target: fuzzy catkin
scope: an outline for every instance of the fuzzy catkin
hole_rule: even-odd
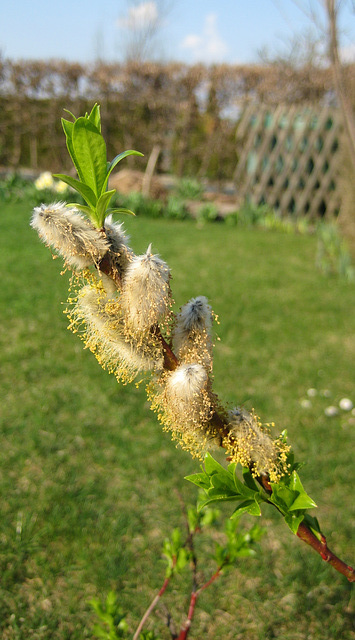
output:
[[[192,299],[182,307],[176,318],[176,324],[173,333],[173,343],[176,354],[180,360],[185,363],[192,362],[197,362],[201,364],[208,370],[212,370],[212,340],[211,336],[212,320],[212,310],[205,296],[200,296]]]
[[[67,208],[64,203],[55,203],[47,206],[43,204],[35,208],[32,216],[31,225],[38,233],[40,237],[47,245],[51,245],[64,258],[68,265],[80,270],[93,264],[97,265],[109,249],[109,245],[103,234],[92,225],[88,219],[81,215],[79,211],[74,208]]]
[[[138,344],[131,338],[127,338],[125,334],[125,328],[118,300],[108,300],[101,291],[97,291],[90,286],[85,286],[79,293],[78,300],[72,313],[77,323],[84,322],[87,327],[83,337],[86,344],[96,356],[101,365],[105,367],[119,378],[129,381],[133,379],[138,372],[162,368],[162,353],[156,344],[142,342]]]
[[[207,424],[211,416],[211,403],[209,391],[209,378],[205,369],[200,363],[180,364],[174,371],[167,374],[164,381],[165,386],[162,392],[156,399],[156,406],[152,408],[157,408],[164,427],[172,433],[172,437],[177,440],[182,447],[187,450],[195,457],[202,457],[208,446],[208,440],[212,438]]]
[[[121,275],[126,271],[127,267],[132,259],[134,254],[128,245],[129,238],[124,231],[123,223],[114,222],[111,214],[105,218],[104,227],[105,233],[111,249],[116,255],[116,259],[115,263],[119,270]]]
[[[228,412],[230,434],[229,439],[234,441],[234,447],[229,448],[235,461],[239,462],[244,466],[248,466],[252,463],[257,474],[267,473],[272,474],[276,467],[277,453],[274,440],[263,430],[255,415],[250,413],[244,409],[238,407]]]
[[[197,407],[199,403],[201,391],[206,387],[207,381],[207,374],[204,368],[198,363],[192,364],[183,364],[177,367],[170,375],[167,382],[166,390],[166,394],[170,401],[177,406],[177,410],[183,413],[186,409],[188,405],[192,404]]]
[[[169,284],[170,272],[167,264],[156,255],[151,253],[151,245],[149,245],[147,252],[142,255],[133,257],[128,266],[123,282],[121,300],[127,326],[133,335],[147,332],[154,325],[163,320],[168,313],[170,304],[170,291]]]

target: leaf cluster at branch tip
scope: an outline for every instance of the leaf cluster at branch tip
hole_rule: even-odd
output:
[[[113,170],[121,160],[131,155],[144,156],[140,152],[133,150],[127,150],[117,155],[111,162],[107,162],[107,155],[106,144],[101,132],[100,106],[96,103],[90,113],[78,118],[69,112],[74,121],[62,119],[62,124],[66,139],[67,148],[78,175],[79,180],[63,173],[53,175],[67,184],[81,195],[87,205],[70,204],[87,214],[97,228],[103,228],[105,217],[110,213],[126,213],[133,214],[130,210],[122,208],[109,208],[110,202],[117,189],[108,190],[108,181]]]

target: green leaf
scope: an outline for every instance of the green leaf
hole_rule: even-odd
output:
[[[203,473],[198,473],[190,475],[185,477],[185,480],[187,480],[194,484],[203,489],[208,489],[210,486],[210,480],[207,474],[203,471]]]
[[[261,511],[259,503],[258,503],[256,499],[250,506],[248,510],[248,513],[253,516],[261,516]]]
[[[102,194],[99,198],[96,207],[96,215],[99,229],[103,227],[106,214],[109,203],[112,197],[116,193],[116,189],[113,189]]]
[[[238,550],[235,554],[235,559],[238,558],[254,557],[256,555],[256,551],[254,549],[247,547],[242,547],[242,548]]]
[[[296,535],[300,524],[303,520],[304,518],[304,514],[297,515],[293,514],[288,514],[284,516],[284,518],[286,523],[293,533]]]
[[[63,129],[66,137],[66,143],[68,151],[76,170],[81,181],[83,181],[83,175],[80,168],[74,149],[73,144],[73,136],[74,122],[69,121],[62,118],[61,120]]]
[[[215,473],[226,472],[225,468],[219,463],[208,453],[206,453],[204,463],[205,468],[207,475],[211,475]]]
[[[228,550],[217,543],[215,549],[215,555],[214,557],[216,562],[218,566],[219,567],[223,566],[226,562],[228,557]]]
[[[202,527],[205,526],[210,526],[216,523],[217,521],[220,517],[220,510],[215,508],[206,508],[200,517],[200,523]]]
[[[195,508],[191,507],[187,509],[187,517],[189,532],[191,533],[195,532],[199,524],[199,522],[200,518],[198,513]]]
[[[225,470],[221,471],[221,472],[213,474],[210,478],[211,485],[215,488],[218,489],[224,493],[227,493],[231,495],[238,495],[236,489],[234,482],[234,478]]]
[[[69,110],[65,108],[64,107],[63,111],[69,114],[74,120],[74,121],[76,120],[76,116]]]
[[[259,488],[254,479],[249,469],[250,468],[244,467],[242,472],[244,484],[252,490],[259,492]]]
[[[247,500],[240,503],[236,508],[232,514],[230,519],[239,518],[244,513],[248,513],[254,516],[261,516],[261,511],[260,506],[256,500]]]
[[[75,190],[80,193],[84,199],[92,209],[95,209],[97,200],[97,197],[89,186],[71,177],[64,174],[53,174],[54,177],[61,180],[70,186]]]
[[[98,198],[104,190],[103,188],[106,176],[106,144],[100,132],[94,124],[88,119],[84,117],[80,117],[75,121],[74,125],[72,138],[74,153],[83,176],[82,180],[89,186]]]
[[[134,212],[128,209],[124,208],[111,208],[107,210],[107,215],[110,214],[126,214],[134,216],[136,215]]]
[[[172,538],[173,548],[175,552],[180,548],[181,544],[182,536],[181,532],[179,528],[175,528],[172,533]]]
[[[101,134],[101,124],[100,111],[100,107],[101,106],[96,103],[93,107],[91,112],[88,117],[88,118],[95,126],[99,131]]]
[[[95,623],[93,627],[94,634],[99,638],[106,640],[108,640],[109,636],[107,631],[103,630],[99,625],[100,624]]]
[[[68,208],[73,208],[77,209],[81,211],[87,215],[91,217],[95,216],[94,215],[94,210],[87,206],[78,204],[76,203],[67,203],[66,206]]]
[[[237,476],[235,476],[234,481],[237,492],[242,496],[246,498],[254,500],[256,494],[259,494],[259,490],[255,488],[255,489],[251,488],[242,482],[241,482]]]
[[[105,602],[107,611],[111,614],[115,612],[117,608],[117,595],[115,591],[111,590],[107,595],[106,600]]]
[[[127,150],[117,155],[111,162],[107,164],[107,170],[106,177],[104,185],[104,189],[108,188],[107,187],[108,181],[110,175],[113,170],[121,160],[128,156],[133,155],[135,155],[143,157],[145,155],[140,152],[133,150]]]
[[[272,488],[272,494],[269,498],[271,502],[279,508],[283,514],[287,513],[292,505],[296,496],[293,491],[286,486],[282,484],[271,484]]]
[[[88,601],[88,604],[90,604],[96,613],[100,616],[103,611],[103,609],[101,603],[98,599],[92,599]]]
[[[293,471],[291,478],[292,482],[292,487],[293,491],[297,492],[298,494],[289,510],[292,511],[302,509],[307,509],[317,507],[316,503],[312,499],[305,491],[302,484],[300,479],[296,471]]]
[[[204,500],[199,501],[197,506],[198,510],[199,511],[205,507],[205,506],[214,502],[225,501],[234,501],[237,499],[235,495],[221,494],[218,493],[209,497]]]
[[[175,568],[177,572],[182,571],[186,565],[189,561],[190,557],[190,555],[189,551],[185,548],[180,548],[177,553],[176,560]]]
[[[317,519],[318,518],[313,517],[306,513],[304,517],[304,522],[310,529],[319,540],[321,540],[322,536],[319,523]]]
[[[316,504],[305,491],[296,470],[293,470],[290,476],[279,483],[271,483],[272,489],[272,494],[269,498],[284,514],[316,507]]]

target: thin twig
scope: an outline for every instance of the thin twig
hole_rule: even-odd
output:
[[[324,561],[329,563],[332,567],[347,578],[351,582],[355,582],[355,570],[340,559],[328,548],[325,536],[321,533],[321,539],[318,538],[307,526],[303,521],[298,528],[296,536],[312,547],[321,557]],[[268,479],[266,476],[262,476],[258,478],[258,480],[268,494],[271,494],[271,487]]]
[[[143,616],[139,624],[133,637],[133,640],[138,640],[139,635],[143,628],[146,621],[149,617],[163,595],[170,581],[171,575],[165,579],[161,588],[150,604]],[[176,563],[176,559],[174,556],[173,561],[173,568]]]
[[[220,575],[222,570],[222,566],[220,566],[207,582],[198,589],[192,592],[191,595],[188,614],[185,622],[182,628],[178,637],[178,640],[186,640],[188,636],[192,622],[193,617],[196,604],[197,600],[199,596],[202,591],[210,586]]]
[[[321,533],[321,540],[319,540],[307,526],[303,522],[298,526],[297,536],[312,547],[320,555],[322,559],[347,578],[349,582],[355,582],[355,570],[340,559],[328,548],[325,536]]]

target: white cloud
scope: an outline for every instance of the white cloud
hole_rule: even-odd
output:
[[[340,57],[343,63],[354,63],[355,61],[355,42],[353,43],[340,49]]]
[[[147,26],[158,23],[159,18],[159,14],[157,5],[155,1],[147,0],[129,9],[126,15],[118,19],[117,23],[119,27],[131,30],[144,30]]]
[[[193,61],[211,63],[216,62],[220,62],[225,59],[228,49],[226,42],[221,37],[218,31],[217,24],[217,15],[214,13],[209,13],[205,18],[205,20],[201,34],[190,34],[185,37],[181,44],[181,48],[189,51]]]

